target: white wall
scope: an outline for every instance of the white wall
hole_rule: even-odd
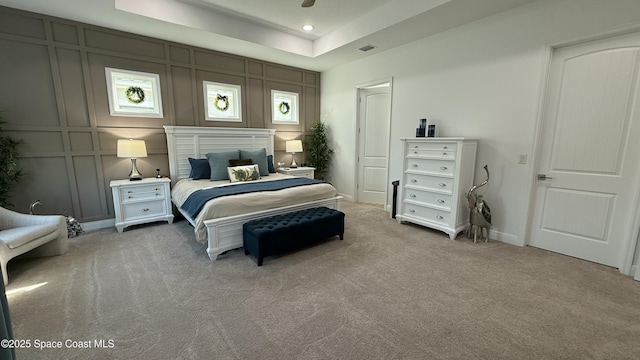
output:
[[[401,178],[400,137],[414,137],[419,118],[435,119],[440,136],[463,136],[479,138],[476,172],[476,183],[483,179],[482,165],[488,164],[491,172],[491,181],[484,191],[485,198],[491,207],[494,230],[492,237],[509,243],[525,245],[525,221],[528,214],[530,190],[534,174],[533,161],[537,127],[551,46],[563,44],[630,29],[640,29],[640,0],[569,0],[561,1],[541,0],[534,3],[463,26],[323,72],[321,119],[327,123],[335,150],[331,176],[339,191],[348,198],[354,195],[356,85],[378,79],[393,77],[392,119],[389,182]],[[527,154],[529,160],[526,165],[516,164],[520,153]],[[391,187],[389,183],[389,203],[391,199]]]

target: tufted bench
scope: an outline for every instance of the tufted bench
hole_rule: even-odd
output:
[[[247,222],[243,226],[243,244],[245,251],[245,255],[252,254],[256,257],[258,266],[262,265],[264,257],[296,250],[336,235],[343,239],[345,214],[337,210],[324,207],[317,207]]]

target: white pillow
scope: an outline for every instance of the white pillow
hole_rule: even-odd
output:
[[[239,182],[250,181],[260,179],[259,167],[258,164],[253,164],[251,165],[245,165],[241,166],[227,167],[228,176],[231,182]]]

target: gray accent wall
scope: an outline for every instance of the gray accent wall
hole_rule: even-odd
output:
[[[110,180],[127,178],[131,165],[130,160],[116,157],[116,141],[120,138],[145,139],[149,157],[138,159],[138,168],[145,177],[155,176],[158,167],[162,174],[168,174],[167,146],[162,125],[276,128],[275,161],[290,161],[290,155],[284,153],[284,140],[301,139],[320,115],[320,73],[209,50],[0,6],[0,111],[4,121],[3,130],[8,135],[21,140],[19,166],[24,170],[24,178],[13,192],[11,200],[17,211],[28,212],[30,203],[39,199],[44,206],[36,208],[36,213],[53,214],[66,212],[84,222],[114,218],[114,213],[109,184]],[[104,67],[159,74],[164,118],[127,117],[110,116]],[[242,93],[242,122],[219,122],[205,121],[202,81],[210,81],[239,85]],[[271,89],[299,93],[300,125],[280,125],[271,123]]]

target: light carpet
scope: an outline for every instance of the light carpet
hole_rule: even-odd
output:
[[[50,258],[15,260],[9,263],[8,298],[16,339],[30,340],[31,347],[17,350],[18,359],[480,359],[640,359],[640,283],[612,268],[529,247],[522,248],[494,241],[476,244],[462,236],[452,242],[445,233],[397,222],[379,207],[344,202],[342,210],[346,213],[346,230],[343,242],[336,237],[314,247],[281,256],[267,258],[261,268],[239,248],[211,263],[202,245],[195,243],[192,227],[184,220],[173,224],[157,223],[133,227],[120,234],[114,229],[97,230],[72,239],[68,254]],[[39,341],[62,342],[62,349],[35,349]],[[91,348],[73,348],[90,344]]]

